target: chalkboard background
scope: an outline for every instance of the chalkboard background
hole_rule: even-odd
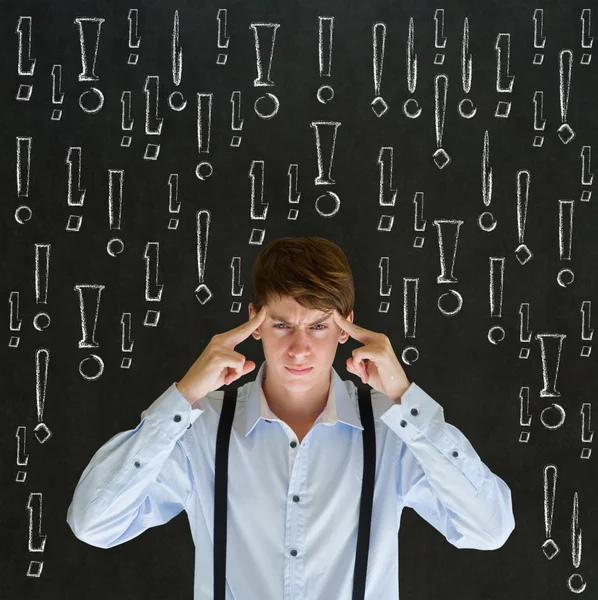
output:
[[[557,599],[579,590],[596,599],[597,482],[593,453],[592,409],[597,375],[591,354],[598,246],[592,182],[597,130],[597,62],[592,3],[466,2],[439,5],[421,0],[402,2],[124,2],[4,2],[2,9],[2,276],[6,354],[2,369],[2,598],[164,599],[192,597],[194,547],[185,515],[107,552],[76,540],[65,519],[76,483],[94,452],[117,432],[136,427],[142,411],[190,366],[213,335],[248,320],[252,264],[267,241],[288,235],[323,236],[342,246],[352,266],[356,285],[355,323],[387,334],[408,375],[444,407],[446,420],[464,431],[484,462],[511,487],[517,528],[498,551],[457,550],[412,510],[404,511],[400,533],[401,599]],[[345,361],[359,344],[351,339],[339,348],[334,366],[343,379],[357,378],[345,370]],[[237,349],[259,365],[264,358],[260,343],[250,339]]]

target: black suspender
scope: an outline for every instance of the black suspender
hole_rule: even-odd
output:
[[[219,422],[216,444],[215,465],[214,545],[214,600],[225,600],[226,588],[227,507],[228,460],[230,436],[235,412],[238,388],[225,390],[222,410]],[[376,442],[370,388],[358,387],[358,400],[361,420],[363,427],[363,475],[354,574],[354,584],[352,600],[363,600],[365,593],[365,587],[369,548],[375,474]]]

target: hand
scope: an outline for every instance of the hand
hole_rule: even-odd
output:
[[[342,317],[338,311],[334,309],[333,318],[336,323],[353,338],[365,345],[352,351],[352,357],[347,359],[347,370],[360,377],[361,381],[399,403],[401,397],[411,384],[395,354],[389,339],[385,334],[377,333],[358,326]]]
[[[202,353],[185,375],[176,385],[181,394],[192,404],[210,392],[218,389],[224,384],[228,385],[254,369],[256,365],[253,361],[246,360],[245,356],[233,350],[234,347],[247,338],[262,324],[266,315],[265,306],[256,315],[246,322],[233,329],[226,332],[214,335]]]

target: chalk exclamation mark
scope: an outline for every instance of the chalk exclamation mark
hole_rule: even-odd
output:
[[[484,206],[489,207],[492,201],[493,184],[492,169],[490,165],[489,148],[489,133],[486,129],[484,136],[484,140],[481,167],[481,177],[482,197]],[[497,222],[491,211],[485,211],[478,216],[478,225],[481,230],[488,232],[495,229]]]
[[[29,198],[29,186],[31,162],[32,138],[17,136],[16,141],[16,178],[17,196],[20,198]],[[15,211],[15,219],[19,224],[23,224],[30,220],[32,216],[32,209],[26,204],[21,204]]]
[[[546,123],[546,119],[544,117],[544,96],[543,91],[534,91],[533,101],[534,109],[534,131],[544,131]],[[542,147],[544,139],[544,135],[535,135],[533,143],[533,147]]]
[[[592,173],[591,150],[591,146],[583,146],[580,153],[581,159],[581,185],[586,186],[591,189],[583,189],[581,196],[580,201],[585,202],[589,202],[591,198],[592,192],[591,188],[593,181],[594,174]]]
[[[571,518],[571,535],[570,537],[572,546],[571,553],[572,562],[574,569],[578,570],[580,566],[582,558],[582,530],[579,524],[579,508],[578,493],[577,490],[574,494],[572,515]],[[587,587],[587,583],[581,574],[576,572],[571,574],[567,580],[567,585],[569,590],[574,593],[581,593],[585,591]]]
[[[35,243],[35,299],[36,305],[41,304],[47,305],[49,281],[50,255],[51,244],[39,244]],[[48,313],[44,311],[39,311],[35,316],[33,320],[33,325],[37,331],[43,331],[50,326],[51,319]]]
[[[270,76],[277,30],[280,25],[279,23],[251,23],[249,27],[253,30],[254,36],[254,42],[256,57],[256,62],[257,76],[253,82],[254,87],[270,87],[275,85]],[[259,118],[267,120],[272,118],[277,114],[279,107],[279,99],[273,94],[267,93],[257,98],[254,104],[254,111]],[[267,63],[265,65],[264,56],[268,56]]]
[[[197,242],[196,247],[197,255],[198,277],[199,283],[195,290],[195,296],[198,302],[203,305],[209,301],[213,295],[209,287],[204,283],[208,248],[211,215],[210,211],[206,209],[202,209],[196,213],[196,222]]]
[[[465,18],[464,23],[462,43],[461,54],[461,69],[462,87],[465,95],[470,93],[472,82],[472,54],[469,49],[469,23],[468,18]],[[461,100],[458,106],[458,112],[462,118],[470,119],[476,114],[477,110],[472,100],[466,97]]]
[[[136,49],[140,47],[140,42],[141,38],[138,33],[138,9],[130,9],[128,15],[128,23],[129,27],[128,40],[128,45],[130,49]],[[138,62],[139,54],[133,52],[129,54],[128,61],[128,65],[136,65]]]
[[[594,330],[591,326],[592,321],[591,318],[591,309],[592,303],[588,300],[582,302],[581,311],[581,340],[584,342],[592,342]],[[588,344],[584,344],[581,349],[580,356],[587,359],[590,355],[592,350],[592,346]]]
[[[547,464],[543,470],[543,494],[544,500],[543,504],[544,510],[544,522],[546,539],[542,546],[542,550],[547,559],[551,560],[559,554],[560,549],[551,536],[553,522],[558,472],[556,465],[552,464]]]
[[[435,49],[442,49],[446,48],[447,38],[444,34],[444,9],[437,9],[434,16],[435,26]],[[441,65],[444,63],[445,55],[444,53],[435,53],[434,65]]]
[[[35,68],[36,60],[31,57],[32,21],[32,16],[21,16],[18,21],[16,31],[18,38],[18,45],[17,50],[18,54],[17,67],[19,76],[33,76]],[[30,101],[33,90],[33,84],[27,84],[21,83],[16,94],[16,100],[21,101]]]
[[[531,178],[531,173],[527,170],[519,170],[516,175],[517,179],[517,222],[518,240],[519,244],[515,251],[516,256],[521,265],[526,264],[534,255],[524,241],[526,228],[526,223],[529,200],[529,193]]]
[[[123,198],[124,170],[109,169],[108,211],[109,230],[121,230],[121,221]],[[113,257],[117,256],[123,252],[124,248],[124,242],[118,237],[114,237],[109,240],[107,244],[107,254]]]
[[[559,256],[560,260],[571,260],[571,252],[573,232],[574,200],[567,200],[559,199]],[[557,281],[561,287],[568,287],[574,282],[574,272],[569,268],[562,268],[557,275]]]
[[[145,135],[160,136],[164,119],[159,116],[159,76],[147,76],[143,90],[145,94]],[[157,160],[160,152],[160,144],[148,143],[143,156],[144,160]]]
[[[78,17],[73,20],[78,27],[82,70],[78,75],[78,82],[91,82],[99,81],[99,78],[95,72],[95,68],[100,38],[101,27],[105,19],[92,17]],[[103,107],[104,101],[104,96],[100,89],[95,87],[91,87],[80,94],[79,101],[79,107],[87,114],[95,114]]]
[[[319,70],[320,77],[331,77],[331,64],[333,37],[334,17],[323,17],[319,16],[319,37],[318,48]],[[320,103],[325,104],[329,102],[334,96],[334,90],[330,85],[324,84],[319,87],[317,94],[317,98]]]
[[[438,239],[440,265],[441,271],[436,280],[437,283],[459,283],[453,273],[458,246],[458,242],[460,229],[464,221],[455,219],[437,219],[432,222],[436,226]],[[439,296],[437,304],[438,308],[443,315],[448,316],[454,316],[461,310],[463,301],[461,294],[456,290],[452,289]],[[457,303],[451,306],[451,302]]]
[[[568,49],[564,49],[559,52],[559,94],[561,121],[562,123],[558,130],[558,135],[563,144],[568,144],[575,136],[575,132],[567,122],[568,102],[569,102],[571,78],[572,71],[573,55],[572,51]]]
[[[316,144],[318,171],[318,175],[314,180],[315,185],[335,185],[336,181],[331,176],[335,145],[338,127],[342,124],[340,122],[322,121],[313,121],[310,126],[314,129]],[[338,211],[340,207],[340,197],[329,189],[325,193],[317,198],[315,205],[317,211],[319,215],[328,218],[334,216]],[[326,212],[322,209],[321,204],[328,198],[332,199],[334,205],[333,209]]]
[[[179,12],[175,9],[171,45],[171,57],[172,77],[173,83],[177,88],[180,84],[182,79],[183,61],[183,50],[180,41]],[[180,90],[175,90],[168,96],[168,104],[171,109],[178,112],[183,110],[186,106],[187,102]]]
[[[437,148],[433,155],[434,162],[439,169],[446,167],[451,161],[450,157],[442,145],[445,117],[446,113],[448,86],[448,76],[445,74],[437,74],[434,79],[435,89],[435,122],[436,144]]]
[[[389,264],[390,260],[388,256],[381,256],[379,263],[379,295],[385,297],[391,296],[392,286],[389,282]],[[387,314],[389,312],[390,302],[386,301],[381,301],[379,305],[378,312]]]
[[[498,33],[495,45],[497,65],[496,87],[496,91],[500,93],[511,93],[513,89],[514,81],[515,76],[510,74],[510,33]],[[496,107],[494,116],[498,118],[508,118],[511,108],[511,102],[506,100],[499,100]]]
[[[591,35],[591,9],[582,9],[581,18],[582,25],[581,30],[581,46],[583,50],[588,50],[592,49],[594,39]],[[592,58],[592,54],[588,52],[584,52],[581,57],[580,64],[588,66]]]
[[[51,71],[52,85],[52,105],[62,105],[63,103],[65,94],[62,90],[62,65],[58,64],[54,64]],[[62,116],[62,110],[59,108],[54,108],[51,115],[51,120],[56,121],[60,121]]]
[[[217,45],[218,49],[228,49],[230,38],[227,34],[227,9],[219,9],[217,15],[218,28],[217,29]],[[221,65],[226,65],[228,54],[220,51],[217,56],[216,64]]]
[[[534,25],[534,33],[533,37],[534,41],[534,50],[545,49],[546,37],[544,34],[544,18],[543,9],[535,9],[533,17]],[[540,52],[534,52],[533,63],[535,65],[542,65],[544,58],[544,54]]]
[[[492,318],[502,318],[502,305],[504,282],[504,273],[505,257],[491,257],[489,259],[489,290],[490,312]],[[491,327],[488,333],[488,340],[495,345],[505,339],[505,330],[501,325],[496,325]]]
[[[412,16],[409,22],[408,38],[406,48],[406,66],[407,86],[410,94],[415,94],[417,83],[417,54],[415,53],[414,32],[414,21]],[[408,98],[403,105],[403,113],[409,118],[416,118],[420,116],[422,110],[415,98]]]
[[[65,161],[67,166],[67,206],[72,207],[83,207],[86,193],[86,189],[81,187],[82,151],[81,147],[69,147]],[[66,231],[79,231],[82,223],[82,215],[70,214],[66,226]]]
[[[416,335],[416,327],[418,307],[418,300],[419,278],[415,278],[403,277],[403,316],[404,334],[405,338],[410,338],[415,339]],[[416,362],[419,357],[419,351],[415,345],[411,345],[404,348],[401,355],[401,359],[405,364],[410,365]]]
[[[212,117],[212,103],[213,93],[197,93],[197,137],[198,151],[200,155],[204,153],[208,154],[210,150],[211,121]],[[213,167],[209,161],[200,161],[197,166],[195,172],[197,178],[203,181],[212,175],[213,171]]]
[[[371,103],[371,107],[375,115],[379,118],[385,114],[389,108],[387,102],[381,97],[380,92],[382,77],[385,50],[386,32],[386,24],[382,22],[378,22],[373,25],[372,31],[373,43],[373,68],[374,88],[375,98]]]

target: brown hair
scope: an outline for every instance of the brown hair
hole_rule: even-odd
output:
[[[352,273],[348,260],[339,246],[327,239],[320,237],[285,237],[269,242],[257,257],[252,270],[252,288],[254,309],[258,312],[265,304],[287,296],[293,298],[301,307],[329,312],[336,308],[345,319],[354,308],[354,285]]]

